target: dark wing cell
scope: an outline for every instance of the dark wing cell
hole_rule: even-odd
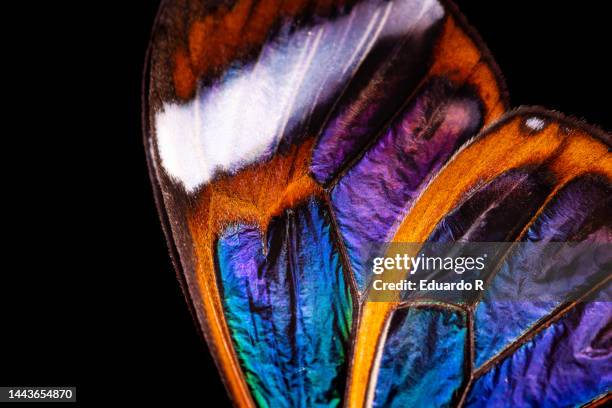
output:
[[[442,308],[413,306],[397,310],[391,319],[389,330],[385,341],[373,403],[373,407],[447,407],[466,381],[466,357],[468,334],[466,314],[461,310],[451,310]]]
[[[371,272],[367,266],[364,248],[373,243],[390,242],[403,216],[432,177],[464,142],[476,133],[483,123],[482,107],[476,94],[468,89],[458,89],[443,78],[434,78],[425,84],[406,109],[399,114],[354,166],[349,169],[332,189],[331,198],[335,215],[359,290],[364,291]]]
[[[559,320],[551,324],[512,353],[495,364],[491,369],[475,380],[467,396],[466,406],[471,407],[490,406],[511,407],[536,405],[542,407],[579,406],[606,395],[612,387],[612,363],[610,329],[612,322],[612,309],[610,285],[577,305]]]
[[[518,246],[501,266],[484,297],[475,310],[476,337],[475,342],[475,366],[479,367],[509,346],[537,323],[551,316],[555,310],[577,299],[607,278],[612,267],[612,255],[609,251],[612,240],[612,185],[600,176],[585,175],[571,181],[549,202],[521,239],[526,245]]]
[[[329,216],[321,201],[312,199],[275,220],[270,226],[264,238],[256,227],[242,225],[230,226],[220,237],[217,244],[217,259],[225,315],[243,371],[255,401],[262,406],[282,407],[301,406],[338,406],[341,401],[348,363],[347,350],[352,317],[352,309],[349,287],[345,281],[339,255],[331,238]]]

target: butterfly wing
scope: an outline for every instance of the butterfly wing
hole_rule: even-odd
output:
[[[353,375],[364,372],[370,375],[363,384],[351,383],[358,395],[366,395],[375,406],[443,406],[459,404],[469,406],[522,406],[534,404],[541,406],[581,405],[604,398],[611,387],[609,346],[607,342],[612,315],[610,304],[610,244],[612,240],[612,160],[609,135],[558,114],[537,108],[522,108],[509,114],[465,146],[432,181],[403,220],[394,238],[398,242],[516,242],[521,244],[499,258],[503,261],[491,271],[484,294],[459,304],[408,300],[394,303],[366,302],[357,332],[356,359]]]
[[[368,400],[383,405],[415,402],[413,379],[426,376],[444,354],[436,344],[422,371],[415,370],[409,359],[385,366],[387,350],[404,346],[405,329],[414,336],[433,331],[448,345],[472,344],[474,316],[456,308],[437,312],[396,302],[376,306],[364,301],[369,274],[361,249],[370,242],[418,239],[445,232],[444,216],[460,213],[458,203],[484,179],[508,173],[512,156],[517,165],[539,160],[561,143],[538,136],[523,142],[521,134],[479,138],[457,153],[484,126],[490,124],[507,109],[503,83],[486,49],[452,6],[435,1],[402,0],[320,1],[167,1],[161,7],[152,38],[146,77],[145,139],[151,176],[161,217],[180,281],[198,324],[207,341],[234,402],[241,406],[361,405]],[[439,392],[423,393],[419,398],[437,398],[437,403],[472,399],[465,390],[484,396],[471,373],[454,376]],[[491,358],[517,342],[514,336],[532,323],[519,321],[503,341],[479,340],[482,379]],[[533,206],[524,214],[532,214],[544,201],[525,199],[521,193],[544,200],[554,194],[524,174],[525,182],[510,192]],[[470,360],[467,354],[453,358],[456,373]],[[507,218],[516,229],[530,220]],[[511,215],[523,214],[521,208],[505,205]],[[452,173],[458,184],[439,182]],[[467,211],[493,214],[483,208]],[[480,315],[492,315],[484,305]],[[396,376],[398,369],[409,376]]]

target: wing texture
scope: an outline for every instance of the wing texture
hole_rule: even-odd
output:
[[[458,303],[422,301],[403,296],[388,302],[368,302],[368,283],[372,278],[364,248],[379,242],[571,242],[583,246],[612,241],[610,135],[539,107],[509,111],[503,81],[487,49],[450,2],[434,0],[176,0],[162,2],[153,32],[145,76],[145,141],[151,177],[161,218],[177,273],[195,320],[209,346],[232,399],[237,406],[288,407],[337,406],[361,407],[577,405],[604,401],[612,383],[612,309],[609,302],[610,253],[603,253],[594,266],[564,253],[509,251],[488,275],[485,294]],[[545,290],[543,277],[527,273],[536,269],[565,281],[549,300],[529,302],[499,301]]]

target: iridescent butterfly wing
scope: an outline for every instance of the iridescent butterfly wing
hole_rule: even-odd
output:
[[[565,300],[520,311],[498,307],[492,298],[521,284],[500,273],[490,280],[485,296],[465,304],[367,301],[367,285],[371,277],[363,249],[374,242],[475,241],[610,241],[610,169],[609,136],[544,111],[524,109],[505,115],[497,125],[489,126],[507,110],[504,84],[494,63],[480,40],[450,3],[431,0],[320,0],[164,1],[154,28],[145,76],[145,140],[151,177],[164,230],[184,293],[232,398],[237,406],[414,406],[481,405],[487,403],[552,405],[567,398],[574,405],[603,400],[611,384],[609,329],[612,312],[605,302],[578,303],[583,298],[605,299],[606,280],[597,275]]]

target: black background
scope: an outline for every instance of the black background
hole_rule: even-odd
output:
[[[146,169],[140,125],[141,76],[145,50],[158,2],[133,0],[92,4],[88,2],[25,6],[11,15],[19,26],[7,34],[4,65],[16,72],[4,76],[5,101],[9,106],[3,137],[4,262],[0,276],[0,307],[1,337],[0,385],[77,385],[79,402],[125,399],[141,402],[173,402],[179,407],[190,401],[223,407],[228,401],[205,344],[199,339],[172,270],[153,202]],[[591,0],[564,6],[552,1],[527,1],[495,2],[457,1],[459,7],[485,40],[506,78],[512,105],[541,105],[577,116],[610,131],[612,127],[610,96],[609,26],[603,4]]]

